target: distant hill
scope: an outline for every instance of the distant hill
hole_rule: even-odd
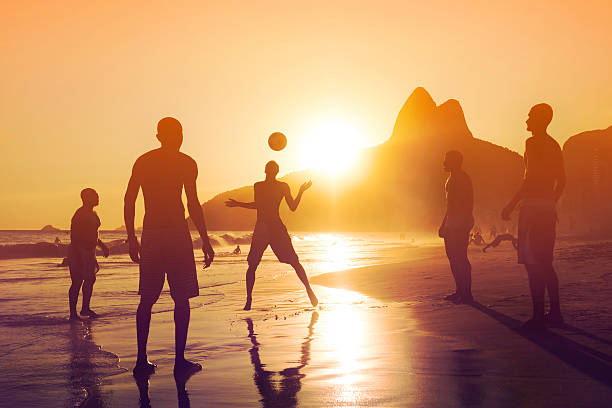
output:
[[[430,233],[437,228],[444,210],[444,183],[447,176],[442,167],[443,154],[449,149],[458,149],[465,155],[465,169],[471,174],[474,184],[477,222],[488,225],[495,223],[500,224],[499,211],[520,183],[523,171],[521,155],[507,149],[473,137],[468,127],[459,101],[450,100],[438,106],[424,88],[416,88],[399,112],[391,137],[383,144],[362,150],[358,164],[359,168],[348,181],[338,182],[326,175],[313,171],[295,172],[284,177],[295,193],[301,182],[312,178],[314,186],[306,193],[297,213],[290,213],[284,204],[280,209],[289,229],[307,231],[319,230],[362,231],[421,231]],[[210,230],[248,230],[254,226],[256,212],[243,209],[228,209],[223,202],[230,197],[243,201],[251,201],[253,197],[253,186],[246,186],[219,194],[203,205]],[[263,179],[263,162],[262,173],[256,179]]]
[[[508,149],[474,137],[469,129],[459,102],[453,99],[437,105],[425,89],[420,87],[415,89],[399,112],[391,137],[382,144],[363,150],[356,170],[349,181],[338,182],[329,177],[314,171],[294,172],[282,178],[291,185],[294,195],[302,181],[313,179],[313,187],[306,193],[297,213],[290,213],[285,205],[281,205],[281,213],[288,227],[295,231],[409,231],[413,233],[435,233],[444,211],[444,183],[447,176],[442,167],[444,152],[455,148],[464,154],[464,169],[471,175],[474,187],[476,224],[486,233],[492,225],[499,231],[516,229],[516,220],[505,223],[500,218],[500,211],[520,185],[523,175],[523,161],[521,155]],[[601,196],[606,188],[610,191],[611,160],[609,139],[610,129],[603,131],[588,132],[572,137],[565,145],[564,151],[567,156],[568,192],[564,201],[567,211],[582,211],[597,214],[610,213],[610,199],[604,204],[593,198],[584,199],[585,177],[597,185],[593,197]],[[225,208],[224,201],[230,197],[242,201],[253,201],[253,186],[246,186],[219,194],[203,205],[210,230],[247,230],[253,227],[255,220],[255,210]],[[585,149],[591,151],[588,165],[581,161]],[[585,222],[578,216],[573,222],[575,226]],[[261,175],[255,175],[254,182],[263,178],[263,162]]]
[[[61,230],[57,228],[52,226],[53,225],[44,225],[46,226],[42,227],[40,231],[45,232],[61,232]]]

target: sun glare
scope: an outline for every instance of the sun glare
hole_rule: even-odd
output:
[[[363,146],[363,135],[359,128],[353,123],[347,120],[333,119],[326,119],[318,122],[307,132],[301,147],[302,167],[307,168],[313,168],[331,175],[336,175],[341,174],[351,169],[354,165],[357,159],[360,148]]]

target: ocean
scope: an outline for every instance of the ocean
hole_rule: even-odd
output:
[[[108,258],[98,257],[100,267],[92,299],[92,308],[102,317],[82,324],[69,324],[67,291],[71,283],[67,267],[59,267],[61,256],[27,257],[30,250],[33,256],[40,253],[37,248],[53,246],[57,236],[60,248],[69,242],[68,232],[0,231],[0,243],[4,260],[0,258],[0,327],[0,371],[0,406],[78,406],[93,399],[103,400],[99,386],[105,379],[124,373],[132,368],[122,360],[132,358],[135,351],[135,337],[121,338],[134,323],[138,300],[138,266],[130,261],[122,244],[126,233],[115,231],[100,231],[102,241],[115,243]],[[356,267],[397,262],[407,259],[416,244],[413,240],[400,239],[400,234],[350,233],[298,233],[291,234],[294,246],[309,276]],[[201,296],[191,300],[191,308],[200,310],[215,321],[213,325],[232,327],[245,319],[240,313],[244,298],[244,279],[249,244],[241,244],[241,255],[232,254],[237,242],[249,242],[249,232],[223,231],[209,234],[215,243],[216,256],[212,267],[202,270],[203,256],[199,248],[195,250]],[[302,312],[310,307],[291,266],[279,263],[268,248],[257,272],[253,310],[248,317],[256,322],[295,318],[304,325]],[[232,335],[217,336],[197,330],[192,318],[187,354],[206,356],[232,348]],[[156,332],[156,321],[162,320],[171,327],[173,305],[167,286],[155,307],[151,331]],[[172,351],[173,337],[167,335],[163,346]],[[149,351],[155,360],[156,349],[153,344]],[[105,344],[98,344],[97,339],[106,336]],[[10,258],[15,247],[18,258]],[[117,326],[125,329],[115,332]]]

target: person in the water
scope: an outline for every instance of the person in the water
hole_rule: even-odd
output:
[[[86,188],[81,191],[82,206],[72,216],[70,234],[71,241],[68,251],[68,263],[72,283],[69,290],[69,299],[70,321],[80,320],[76,310],[79,293],[82,287],[83,298],[80,315],[94,318],[98,316],[90,307],[90,303],[99,266],[96,257],[96,247],[100,247],[105,258],[109,256],[109,249],[98,237],[98,229],[101,223],[97,213],[92,209],[99,204],[99,196],[93,188]]]

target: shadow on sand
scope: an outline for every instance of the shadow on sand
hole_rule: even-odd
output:
[[[583,345],[550,330],[532,331],[521,329],[521,322],[474,301],[471,306],[501,323],[515,332],[576,369],[607,386],[612,388],[612,356],[587,346]],[[569,325],[565,324],[558,328],[601,342],[611,346],[612,342]]]

